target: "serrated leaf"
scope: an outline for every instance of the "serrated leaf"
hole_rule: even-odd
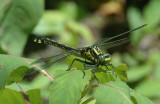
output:
[[[123,81],[127,81],[128,80],[127,73],[128,68],[126,64],[122,64],[118,66],[114,66],[115,72],[118,77]]]
[[[106,67],[101,66],[96,70],[95,74],[99,81],[99,83],[105,83],[111,81],[115,81],[116,80],[113,74],[113,73],[107,71],[106,68]],[[109,68],[110,68],[110,67],[109,66]],[[104,71],[104,69],[105,69],[105,70]]]
[[[49,98],[50,104],[75,104],[80,100],[81,96],[81,94],[87,84],[89,84],[89,80],[91,79],[91,73],[88,69],[86,72],[86,76],[82,80],[83,75],[82,71],[78,70],[73,70],[73,69],[70,71],[60,71],[56,73],[55,77],[55,81],[51,86],[50,94]]]
[[[130,95],[131,93],[131,98],[134,104],[153,104],[153,102],[146,97],[142,95],[141,95],[136,92],[132,90],[131,89]]]
[[[115,82],[111,82],[104,84],[100,84],[96,91],[94,95],[96,100],[96,104],[133,104],[130,98],[130,90],[128,86],[123,82],[122,81],[119,81]]]
[[[32,89],[27,91],[26,92],[27,96],[28,95],[30,103],[33,104],[42,104],[42,100],[40,96],[40,90],[38,89]]]
[[[7,84],[12,84],[12,83],[21,81],[21,79],[22,79],[24,75],[27,70],[33,67],[34,66],[32,66],[28,63],[32,63],[30,62],[34,60],[33,59],[29,59],[17,57],[9,55],[0,55],[0,64],[2,67],[0,70],[0,89],[3,89],[6,83]]]
[[[17,91],[11,89],[5,88],[5,89],[0,91],[0,103],[3,104],[26,104],[26,102],[24,98],[24,97],[21,92],[17,92]]]
[[[2,11],[3,13],[1,14],[4,14],[1,20],[0,31],[0,46],[2,49],[10,54],[17,55],[22,55],[24,47],[27,41],[27,39],[33,28],[38,21],[43,11],[43,0],[11,0],[13,1],[5,2],[7,4],[5,4],[8,9],[7,12],[3,11]]]
[[[113,75],[114,74],[109,73],[99,72],[100,73],[95,73],[95,74],[99,81],[99,83],[105,83],[111,81],[115,81],[116,80]]]

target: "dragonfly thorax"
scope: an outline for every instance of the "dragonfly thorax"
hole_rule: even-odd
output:
[[[111,60],[111,55],[108,53],[106,54],[99,55],[99,62],[103,64],[109,63]]]

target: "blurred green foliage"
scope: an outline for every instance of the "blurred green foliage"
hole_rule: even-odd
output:
[[[49,99],[53,99],[50,103],[54,103],[53,101],[60,101],[63,94],[64,100],[70,104],[75,102],[80,99],[79,103],[85,102],[93,104],[96,102],[100,104],[108,101],[111,102],[115,101],[114,97],[118,96],[119,98],[123,97],[116,93],[120,91],[128,98],[124,100],[120,98],[119,101],[125,104],[128,101],[137,104],[151,104],[151,101],[145,97],[149,97],[155,104],[160,104],[160,96],[159,92],[160,86],[160,58],[160,37],[159,39],[160,29],[159,25],[160,21],[160,13],[159,8],[160,0],[142,0],[141,2],[137,0],[131,1],[124,0],[123,2],[116,0],[90,1],[67,1],[63,0],[57,1],[45,0],[47,1],[39,0],[0,0],[0,54],[10,54],[10,56],[5,56],[1,55],[0,60],[0,88],[3,88],[8,85],[4,90],[3,95],[0,95],[0,101],[3,101],[8,93],[12,92],[13,96],[20,98],[20,103],[26,103],[23,98],[17,90],[19,91],[15,84],[12,83],[18,82],[25,91],[32,90],[32,88],[41,88],[41,96],[44,100],[44,102]],[[83,73],[79,70],[73,70],[76,69],[82,69],[83,65],[77,62],[74,66],[75,66],[71,72],[65,72],[68,66],[64,63],[57,63],[53,65],[47,70],[50,74],[55,76],[55,81],[52,85],[48,78],[41,74],[38,75],[30,81],[21,81],[26,71],[33,67],[23,61],[18,60],[12,55],[27,57],[27,58],[44,57],[51,54],[51,56],[60,52],[55,49],[51,49],[48,45],[45,49],[38,46],[33,43],[32,34],[39,35],[47,37],[51,37],[60,42],[75,47],[83,47],[91,44],[101,38],[108,37],[124,32],[130,28],[134,28],[143,24],[149,24],[144,28],[131,33],[130,34],[130,44],[107,50],[107,52],[111,52],[112,56],[112,62],[114,66],[116,74],[119,74],[119,81],[113,82],[107,82],[110,81],[115,81],[115,79],[110,73],[106,73],[103,71],[103,67],[100,67],[101,70],[96,73],[102,83],[106,82],[106,85],[101,84],[99,87],[90,85],[87,89],[85,86],[90,82],[91,77],[93,77],[89,70],[87,70],[85,79],[81,79]],[[33,94],[38,95],[31,98],[39,99],[40,95],[38,89],[33,89]],[[65,62],[69,65],[73,58],[67,58]],[[110,98],[104,99],[109,92],[116,96],[109,95]],[[9,101],[15,101],[15,103],[19,103],[14,99],[11,96]],[[115,90],[105,86],[112,86],[117,90]],[[93,93],[93,88],[97,88],[97,92]],[[23,59],[32,62],[35,60],[29,59]],[[127,85],[120,80],[127,81]],[[93,97],[92,94],[95,94],[96,101]],[[51,93],[49,90],[49,86],[51,86]],[[84,92],[81,96],[79,92]],[[36,49],[33,53],[32,49]],[[27,50],[27,54],[23,52]],[[57,99],[53,97],[57,95]],[[73,99],[71,103],[69,99]],[[126,79],[128,74],[128,80]],[[64,91],[64,93],[58,93]],[[76,98],[74,94],[77,94]],[[69,81],[71,79],[74,81]]]
[[[4,92],[1,92],[0,97],[0,99],[1,103],[14,104],[26,104],[26,102],[22,95],[22,93],[12,89],[6,88],[2,91]],[[28,96],[28,98],[31,104],[43,104],[42,101],[41,99],[40,101],[40,90],[38,89],[34,89],[30,90],[26,91],[26,92]]]
[[[33,33],[34,34],[45,36],[52,35],[58,35],[60,42],[64,42],[62,43],[67,44],[74,47],[78,47],[77,46],[79,42],[79,38],[80,36],[84,39],[85,39],[87,43],[85,44],[91,44],[92,38],[90,30],[83,24],[76,21],[77,14],[78,10],[77,9],[77,5],[75,3],[71,2],[67,3],[63,3],[59,6],[58,10],[49,10],[45,11],[42,17],[36,27],[34,28]]]
[[[17,56],[22,55],[23,51],[29,35],[34,27],[38,21],[43,11],[43,1],[41,0],[35,0],[34,2],[31,0],[25,1],[27,0],[17,0],[13,1],[9,0],[3,0],[0,4],[1,9],[0,10],[0,23],[1,21],[0,30],[0,48],[10,54],[17,55]]]
[[[156,104],[160,103],[160,98],[158,92],[159,87],[160,89],[158,82],[159,84],[160,64],[159,65],[160,60],[159,59],[160,55],[159,39],[158,39],[160,28],[159,30],[160,15],[160,11],[158,10],[159,6],[160,0],[150,0],[148,4],[144,6],[143,10],[140,11],[138,8],[134,7],[130,7],[128,10],[128,21],[130,25],[130,27],[134,27],[138,24],[147,23],[148,25],[147,27],[142,30],[144,31],[138,31],[131,34],[131,43],[139,50],[130,50],[132,51],[132,55],[131,53],[127,53],[125,56],[127,55],[128,58],[125,58],[125,62],[132,66],[133,67],[129,67],[130,70],[128,72],[128,80],[131,86],[134,86],[135,90],[148,97],[153,99],[153,102],[154,100]],[[132,65],[131,65],[132,63],[136,63]]]

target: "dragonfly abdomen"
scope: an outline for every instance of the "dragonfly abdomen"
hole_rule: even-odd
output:
[[[34,38],[34,42],[39,43],[41,43],[53,45],[56,47],[66,50],[75,50],[75,49],[66,45],[59,43],[54,40],[48,38],[37,36],[35,37]]]

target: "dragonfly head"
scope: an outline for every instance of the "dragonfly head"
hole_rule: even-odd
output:
[[[101,63],[105,64],[111,61],[111,56],[108,52],[107,54],[100,55],[99,58]]]

